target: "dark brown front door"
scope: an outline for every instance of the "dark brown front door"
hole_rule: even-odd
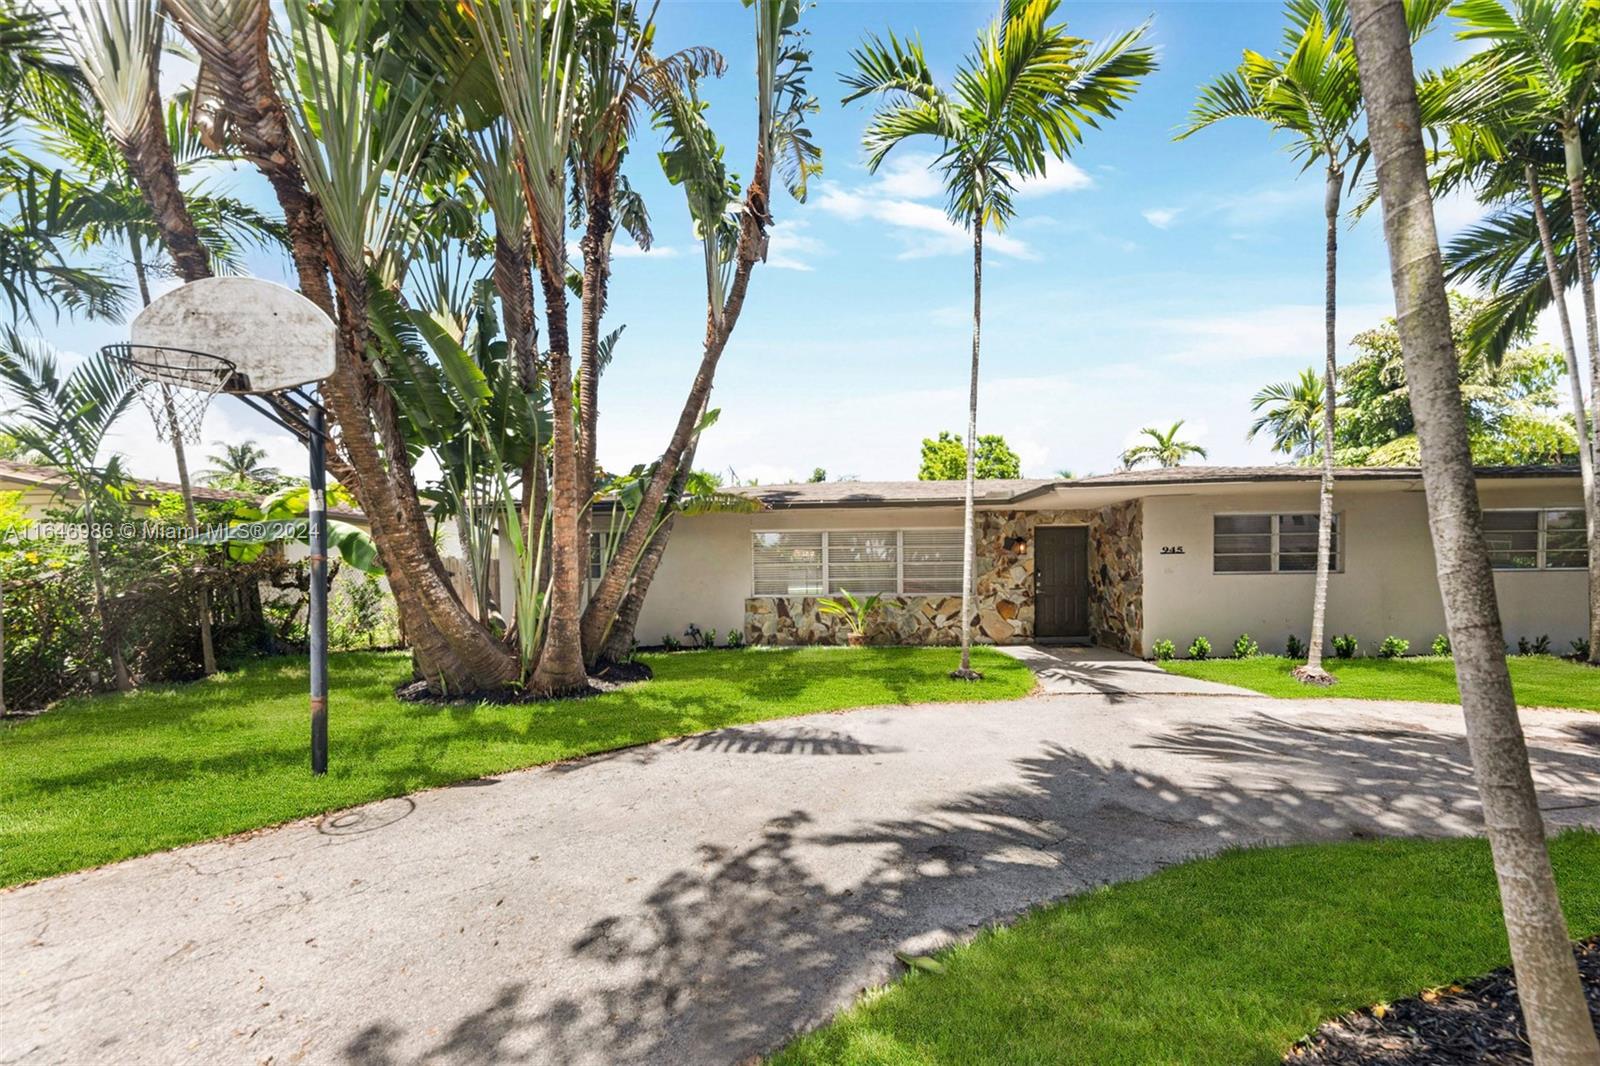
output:
[[[1035,528],[1035,636],[1042,640],[1088,639],[1090,635],[1088,604],[1088,548],[1086,527],[1042,527]]]

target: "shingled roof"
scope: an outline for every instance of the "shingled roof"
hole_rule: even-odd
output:
[[[1078,479],[980,479],[975,486],[975,503],[986,506],[1016,502],[1057,489],[1104,487],[1149,487],[1192,484],[1313,482],[1321,477],[1320,466],[1196,466],[1124,471]],[[964,503],[964,481],[837,481],[733,487],[726,490],[752,496],[772,508],[955,505]],[[1480,479],[1578,477],[1576,467],[1519,466],[1511,467],[1478,467],[1475,472]],[[1418,480],[1422,473],[1417,467],[1348,467],[1335,470],[1336,481]]]

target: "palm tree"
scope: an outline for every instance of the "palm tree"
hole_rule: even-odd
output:
[[[14,401],[2,430],[66,477],[61,491],[75,491],[82,503],[88,558],[102,636],[119,690],[131,690],[132,684],[110,616],[95,511],[96,502],[104,500],[109,489],[123,480],[118,457],[103,464],[97,460],[108,431],[132,399],[126,378],[103,357],[92,355],[63,379],[54,353],[42,343],[29,341],[8,330],[0,339],[0,380],[8,387]]]
[[[1337,231],[1344,177],[1364,150],[1356,133],[1362,117],[1362,101],[1345,0],[1289,0],[1284,45],[1274,58],[1247,49],[1238,68],[1223,75],[1204,89],[1179,140],[1228,118],[1253,118],[1290,137],[1289,152],[1307,168],[1320,161],[1324,164],[1325,267],[1324,318],[1325,359],[1322,414],[1323,457],[1319,504],[1318,560],[1313,599],[1313,614],[1307,664],[1296,669],[1296,676],[1310,683],[1331,684],[1334,678],[1321,668],[1332,538],[1337,357],[1336,312]],[[1444,6],[1440,0],[1408,0],[1406,13],[1414,34],[1420,34]]]
[[[253,440],[246,440],[236,444],[220,441],[215,443],[223,449],[208,456],[209,466],[201,477],[208,485],[245,491],[271,491],[285,479],[278,469],[262,464],[268,453]]]
[[[842,79],[850,90],[844,103],[871,96],[884,98],[862,137],[873,173],[894,148],[914,138],[930,137],[941,147],[937,165],[947,193],[946,215],[973,235],[973,323],[967,430],[961,663],[952,676],[968,679],[979,677],[970,666],[973,587],[975,458],[982,313],[983,234],[987,228],[1002,230],[1015,213],[1013,197],[1017,181],[1042,175],[1050,158],[1064,159],[1083,138],[1084,130],[1114,116],[1156,64],[1155,51],[1141,44],[1145,25],[1118,36],[1103,46],[1067,34],[1065,24],[1050,24],[1060,0],[1008,0],[964,61],[950,89],[937,87],[918,38],[869,36],[852,55],[855,69]]]
[[[1124,469],[1131,469],[1143,463],[1152,462],[1163,468],[1178,467],[1185,458],[1192,456],[1203,458],[1208,457],[1206,449],[1192,442],[1179,439],[1179,433],[1185,420],[1179,420],[1163,431],[1156,427],[1145,427],[1140,430],[1141,435],[1148,438],[1148,443],[1140,443],[1124,451],[1120,458]]]
[[[1313,368],[1306,368],[1295,380],[1267,385],[1254,395],[1250,407],[1258,415],[1248,428],[1247,439],[1252,440],[1265,431],[1272,435],[1272,451],[1284,453],[1304,462],[1316,454],[1325,398],[1324,382]]]
[[[1472,180],[1487,197],[1518,195],[1527,205],[1481,225],[1451,249],[1462,256],[1453,273],[1500,282],[1510,273],[1517,281],[1495,296],[1476,335],[1492,337],[1492,352],[1504,351],[1512,323],[1526,323],[1529,312],[1548,302],[1555,305],[1566,358],[1584,489],[1589,563],[1589,629],[1591,662],[1600,663],[1600,450],[1600,427],[1585,408],[1575,341],[1564,294],[1575,272],[1583,301],[1592,398],[1600,399],[1600,334],[1597,328],[1591,212],[1586,186],[1593,179],[1584,166],[1584,140],[1597,126],[1595,81],[1600,80],[1600,7],[1529,0],[1468,0],[1451,9],[1467,25],[1458,37],[1490,41],[1490,47],[1452,72],[1473,106],[1466,120],[1453,126],[1448,142],[1452,156],[1442,178]],[[1553,184],[1565,192],[1563,236],[1572,253],[1564,267],[1547,203],[1546,175],[1559,176]],[[1527,219],[1530,214],[1539,254],[1524,256]]]
[[[1417,422],[1423,474],[1440,585],[1459,682],[1472,759],[1493,856],[1518,987],[1535,1061],[1545,1066],[1600,1062],[1600,1052],[1556,890],[1524,739],[1506,665],[1492,571],[1484,539],[1450,327],[1450,315],[1434,222],[1407,26],[1401,0],[1352,0],[1355,40],[1384,217],[1404,363]]]

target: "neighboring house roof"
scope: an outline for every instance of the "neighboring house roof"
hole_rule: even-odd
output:
[[[57,491],[66,485],[66,477],[58,470],[42,465],[0,460],[0,482],[14,482]],[[260,498],[259,494],[197,485],[191,490],[195,500],[217,501],[246,500],[254,501]],[[160,494],[181,492],[179,484],[153,480],[129,478],[125,481],[139,496],[148,498]]]
[[[770,507],[845,506],[875,506],[917,504],[960,504],[965,500],[965,481],[895,481],[873,482],[838,481],[734,487],[727,491],[754,496]],[[976,482],[975,499],[981,503],[1008,502],[1022,495],[1057,484],[1055,479],[984,479]]]
[[[67,479],[60,471],[48,466],[5,460],[0,460],[0,491],[7,491],[10,485],[22,485],[56,492],[67,486]],[[253,503],[261,501],[262,494],[238,490],[222,489],[204,485],[193,485],[191,494],[196,501],[213,502],[245,501]],[[180,484],[148,479],[125,478],[125,482],[140,499],[148,501],[161,494],[182,492]],[[346,520],[365,521],[365,516],[358,510],[329,510],[329,515]]]
[[[985,506],[1013,503],[1058,490],[1185,485],[1292,482],[1316,482],[1321,476],[1320,466],[1194,466],[1124,471],[1078,479],[980,479],[975,486],[975,503]],[[964,503],[964,481],[891,481],[887,482],[829,482],[732,487],[726,490],[752,496],[774,509],[818,507],[871,507],[917,505],[954,505]],[[1400,481],[1421,479],[1421,470],[1414,467],[1353,467],[1335,469],[1336,481]],[[1577,478],[1577,467],[1520,466],[1475,468],[1477,478]]]

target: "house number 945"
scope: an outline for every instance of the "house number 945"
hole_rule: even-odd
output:
[[[1161,555],[1180,555],[1185,554],[1185,548],[1181,545],[1171,545],[1167,546],[1162,546],[1161,551]]]

